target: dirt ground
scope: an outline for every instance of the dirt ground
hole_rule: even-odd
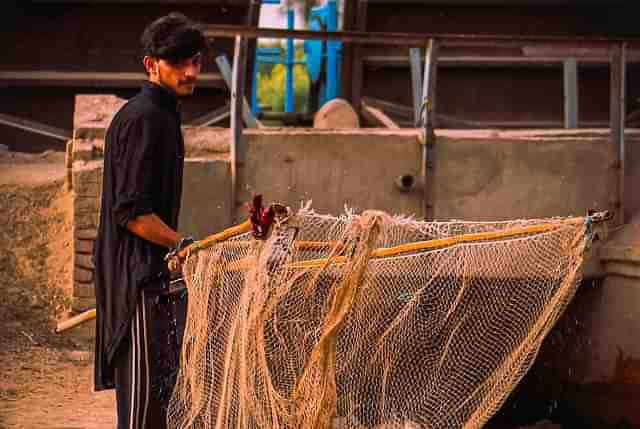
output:
[[[0,428],[59,429],[98,429],[115,427],[115,398],[112,391],[93,393],[93,347],[91,341],[74,334],[53,334],[55,323],[69,316],[71,289],[71,196],[64,186],[64,154],[55,152],[30,155],[0,152],[0,284],[0,414]]]

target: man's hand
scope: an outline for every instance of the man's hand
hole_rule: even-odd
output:
[[[183,250],[194,243],[194,239],[190,235],[181,239],[177,245],[165,256],[165,261],[167,261],[167,265],[170,272],[175,273],[180,272],[185,258],[179,253]]]

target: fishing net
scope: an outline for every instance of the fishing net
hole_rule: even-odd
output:
[[[255,240],[250,232],[220,236],[206,246],[195,246],[183,267],[190,300],[178,380],[167,416],[170,428],[480,428],[497,410],[533,363],[542,341],[570,301],[578,285],[588,229],[585,218],[528,220],[501,222],[421,222],[374,211],[335,217],[319,215],[307,208],[279,220],[264,240]],[[234,232],[247,231],[247,223]]]

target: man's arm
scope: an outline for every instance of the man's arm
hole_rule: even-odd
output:
[[[183,236],[178,233],[165,224],[157,215],[151,213],[137,216],[137,217],[127,222],[127,229],[148,241],[169,248],[175,248],[183,237]]]

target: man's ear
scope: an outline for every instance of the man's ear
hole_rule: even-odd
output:
[[[156,58],[149,56],[144,56],[143,59],[143,64],[148,74],[151,75],[156,74],[158,70],[158,62]]]

